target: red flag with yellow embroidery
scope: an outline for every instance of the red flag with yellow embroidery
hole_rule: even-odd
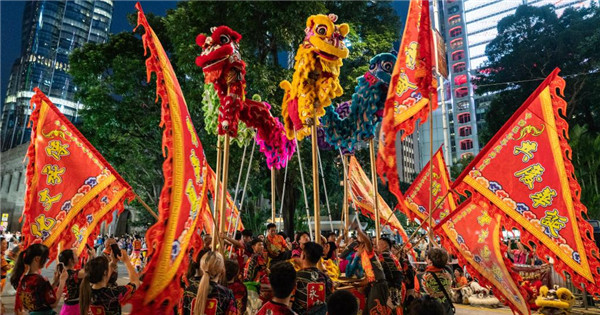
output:
[[[443,157],[443,150],[441,146],[431,160],[422,170],[405,193],[407,213],[408,217],[413,220],[417,218],[421,221],[426,220],[429,215],[429,196],[432,195],[432,218],[434,226],[456,209],[455,195],[450,191],[450,182],[446,164]],[[430,163],[432,163],[431,168],[433,176],[430,190]],[[429,225],[426,221],[424,226]]]
[[[32,123],[31,140],[27,153],[28,158],[26,175],[27,189],[25,195],[25,205],[23,215],[23,249],[35,242],[41,242],[50,248],[50,258],[54,259],[57,254],[57,249],[60,243],[63,249],[85,244],[90,235],[98,234],[96,225],[103,221],[111,222],[113,210],[123,211],[123,201],[132,199],[134,195],[131,188],[73,125],[39,89],[35,88],[31,103],[35,107],[30,118]]]
[[[574,284],[580,287],[584,284],[587,292],[600,293],[598,284],[600,263],[598,259],[598,249],[594,241],[592,228],[582,215],[588,212],[586,208],[580,201],[581,189],[575,177],[573,165],[570,160],[571,149],[567,141],[568,125],[559,113],[565,114],[567,104],[557,92],[563,93],[565,82],[558,74],[559,69],[555,69],[488,143],[454,183],[458,190],[471,192],[473,197],[484,198],[506,217],[504,221],[505,229],[519,228],[524,245],[530,242],[536,243],[540,258],[551,257],[556,271],[560,274],[567,271],[571,276]]]
[[[434,52],[428,0],[411,0],[409,8],[403,36],[388,92],[380,131],[377,164],[377,172],[382,179],[387,179],[390,191],[399,199],[399,206],[403,206],[403,197],[400,189],[397,169],[396,138],[398,132],[403,131],[403,137],[413,133],[417,120],[423,123],[427,120],[429,113],[429,99],[432,99],[433,110],[437,109],[437,83],[434,79],[432,74],[434,63]]]
[[[442,231],[442,241],[445,248],[458,257],[460,265],[466,266],[470,275],[479,281],[482,286],[493,286],[494,295],[510,307],[513,311],[523,315],[530,314],[525,298],[526,294],[519,285],[520,277],[518,273],[512,271],[512,264],[505,254],[508,249],[501,239],[501,215],[490,209],[495,207],[485,202],[469,199],[460,205],[451,219],[437,227]]]
[[[350,188],[349,201],[366,216],[367,216],[374,220],[375,216],[373,193],[372,194],[373,187],[371,182],[360,165],[355,157],[351,155],[349,167],[349,180]],[[409,238],[406,233],[400,222],[394,214],[389,206],[379,194],[378,196],[378,203],[380,223],[389,225],[391,229],[398,232],[405,243],[408,242]]]
[[[133,314],[170,314],[182,295],[180,282],[186,271],[191,250],[197,251],[201,248],[200,229],[202,225],[200,214],[206,205],[208,168],[201,142],[194,128],[181,88],[165,51],[146,19],[139,2],[137,3],[138,15],[138,26],[143,26],[145,33],[142,38],[145,51],[150,53],[146,63],[149,81],[152,71],[157,77],[157,99],[160,98],[162,110],[161,126],[163,127],[163,151],[165,158],[163,165],[164,184],[160,197],[158,222],[147,231],[146,236],[149,251],[148,256],[152,257],[144,270],[144,281],[131,300]]]

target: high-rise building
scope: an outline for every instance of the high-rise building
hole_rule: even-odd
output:
[[[27,126],[30,113],[29,102],[34,87],[39,87],[69,119],[76,122],[81,104],[75,101],[74,94],[77,89],[68,73],[69,67],[69,54],[75,49],[88,42],[107,42],[113,10],[113,0],[80,0],[76,1],[27,1],[23,15],[21,50],[21,56],[14,62],[9,81],[0,124],[1,134],[1,150],[5,151],[30,140],[30,131]]]
[[[518,6],[525,4],[535,6],[552,5],[559,16],[568,8],[588,6],[597,0],[492,0],[488,1],[474,0],[437,0],[438,13],[432,8],[431,19],[446,42],[447,59],[449,75],[448,79],[440,83],[438,110],[434,111],[431,119],[419,127],[417,133],[418,156],[417,169],[422,168],[429,160],[429,122],[433,123],[433,142],[434,152],[445,141],[449,142],[445,147],[447,163],[450,165],[461,158],[477,154],[480,149],[477,132],[485,123],[484,119],[493,95],[475,95],[471,82],[478,69],[486,64],[485,48],[497,35],[497,24],[503,18],[515,13]]]

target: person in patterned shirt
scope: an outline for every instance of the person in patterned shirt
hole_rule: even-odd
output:
[[[94,315],[98,314],[107,315],[121,315],[121,304],[131,297],[140,284],[139,277],[130,261],[126,250],[122,249],[121,255],[117,256],[113,255],[109,265],[109,259],[103,255],[92,259],[87,262],[85,266],[85,275],[81,283],[79,296],[80,310],[80,314],[84,315],[87,314]],[[117,267],[117,262],[119,259],[124,263],[127,269],[130,282],[124,286],[108,286],[109,282],[110,276]]]
[[[25,309],[31,314],[55,314],[53,308],[57,306],[60,300],[61,295],[56,292],[62,292],[68,275],[65,269],[60,274],[58,288],[54,288],[46,278],[41,275],[41,270],[46,263],[48,258],[49,251],[47,246],[40,244],[32,244],[24,251],[19,254],[12,274],[10,280],[12,286],[16,289],[15,306],[15,314],[22,314]]]
[[[184,315],[185,309],[192,310],[195,315],[203,314],[210,315],[237,315],[236,301],[232,291],[218,282],[225,280],[225,268],[223,256],[218,252],[210,251],[202,256],[198,273],[202,272],[202,276],[197,284],[193,282],[186,288],[184,296]],[[197,286],[195,299],[192,294],[194,286]]]
[[[328,275],[318,269],[317,265],[323,254],[323,247],[317,243],[311,242],[305,243],[301,258],[302,262],[302,269],[296,273],[296,288],[293,299],[292,309],[297,313],[303,315],[309,313],[318,313],[318,310],[326,310],[326,299],[330,296],[333,291],[333,283]]]
[[[269,278],[273,292],[273,296],[271,300],[263,305],[258,312],[257,315],[298,315],[289,306],[292,293],[294,290],[296,283],[296,272],[293,266],[288,262],[279,262],[271,267],[271,271]]]
[[[447,315],[454,315],[454,307],[449,297],[452,283],[452,274],[445,268],[448,260],[448,253],[442,248],[432,248],[427,253],[426,260],[427,264],[426,271],[421,276],[420,283],[421,293],[436,299],[443,305]]]
[[[268,255],[271,259],[271,264],[274,264],[280,261],[286,260],[290,258],[291,254],[291,246],[286,241],[283,236],[277,234],[276,227],[275,223],[269,223],[267,226],[267,237],[265,242]]]
[[[59,263],[61,263],[67,271],[68,275],[65,286],[65,300],[60,313],[62,315],[79,314],[79,289],[81,280],[85,275],[85,270],[81,269],[76,269],[74,268],[78,261],[78,258],[75,252],[71,249],[66,249],[60,253],[58,257]],[[90,258],[93,254],[88,251],[88,255]]]
[[[248,260],[245,267],[244,274],[244,282],[260,282],[267,274],[267,265],[265,259],[263,255],[264,247],[263,241],[257,238],[257,239],[252,240],[251,245],[253,252],[252,256]]]
[[[403,276],[400,270],[401,266],[398,260],[390,251],[393,244],[389,238],[385,237],[380,237],[377,250],[383,269],[390,293],[391,302],[394,307],[394,313],[398,314],[402,314],[402,298],[404,295],[403,280]]]
[[[236,300],[236,304],[239,315],[245,314],[248,301],[248,294],[246,286],[240,281],[240,270],[237,260],[227,259],[225,263],[226,274],[227,282],[227,286],[233,293]]]

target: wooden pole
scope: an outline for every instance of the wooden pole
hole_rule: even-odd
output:
[[[220,180],[222,159],[221,152],[221,136],[217,136],[217,156],[215,182],[214,187],[215,187],[214,191],[213,200],[213,212],[214,210],[213,217],[213,235],[211,245],[211,247],[214,251],[218,242],[219,223],[217,220],[221,217],[218,215],[218,210],[219,202],[218,204],[219,197],[221,193],[219,188],[219,184]]]
[[[321,244],[320,214],[319,184],[318,158],[317,145],[317,126],[318,120],[315,109],[313,112],[312,133],[311,139],[312,145],[312,157],[313,179],[313,189],[314,203],[315,229],[314,240],[317,244]]]
[[[220,205],[219,210],[220,221],[219,228],[219,250],[223,255],[224,251],[224,246],[223,241],[220,237],[220,232],[225,230],[226,209],[227,205],[227,186],[228,176],[229,156],[230,142],[230,138],[227,133],[224,138],[223,149],[223,153],[222,172],[223,174],[221,184],[221,194],[219,198]]]
[[[136,200],[158,221],[158,217],[156,213],[150,208],[148,204],[147,204],[142,200],[138,194],[134,193],[135,195]]]
[[[275,224],[277,223],[275,221],[276,219],[276,177],[275,168],[271,166],[271,195],[272,203],[271,201],[272,209],[272,223]]]
[[[344,227],[344,240],[348,239],[347,238],[349,227],[349,204],[348,200],[349,196],[348,185],[349,160],[349,156],[342,155],[343,166],[344,170],[343,172],[344,176],[343,180],[344,196],[343,205]]]
[[[376,234],[376,241],[379,242],[381,231],[381,227],[379,213],[378,190],[377,175],[376,171],[375,148],[374,140],[373,137],[370,141],[370,148],[371,170],[371,174],[373,187],[374,203],[375,220]]]
[[[429,211],[428,222],[429,220],[428,227],[429,243],[431,246],[433,241],[434,243],[434,238],[432,226],[433,201],[433,197],[432,193],[433,189],[433,128],[432,105],[433,101],[432,100],[432,94],[430,91],[429,96],[429,141],[430,141],[429,146],[430,155],[429,166]],[[437,98],[435,101],[437,102]]]

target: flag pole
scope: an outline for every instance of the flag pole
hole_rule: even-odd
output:
[[[430,153],[429,168],[429,204],[428,227],[429,243],[429,247],[432,246],[433,238],[432,222],[433,204],[433,192],[432,194],[433,186],[433,126],[432,105],[433,103],[432,98],[432,94],[433,93],[429,92],[429,98],[428,102],[429,110],[429,149]]]
[[[312,160],[313,182],[314,211],[315,229],[314,240],[317,244],[321,244],[320,214],[319,186],[318,156],[317,149],[317,128],[318,120],[315,109],[313,109],[312,133],[311,137],[312,151]]]
[[[220,204],[219,211],[219,228],[218,233],[214,233],[219,235],[219,250],[223,255],[224,251],[223,241],[220,237],[220,232],[225,230],[226,207],[227,205],[227,188],[229,160],[230,142],[230,138],[229,134],[225,134],[223,143],[223,147],[222,178],[220,195],[219,200]],[[213,247],[213,252],[215,249]]]
[[[375,222],[376,232],[376,240],[378,244],[380,238],[381,230],[379,211],[378,192],[377,176],[376,169],[375,150],[375,146],[374,137],[369,140],[370,146],[371,174],[373,187],[374,201]]]
[[[275,167],[271,167],[271,205],[272,219],[272,223],[275,224],[276,214],[276,182],[275,184],[276,178]]]
[[[349,156],[342,154],[340,149],[340,155],[342,159],[343,173],[343,190],[344,188],[343,210],[342,214],[344,218],[344,239],[346,242],[349,228],[349,207],[348,196],[349,198],[348,192],[349,194],[348,188]]]
[[[218,202],[220,194],[219,185],[219,175],[220,177],[222,159],[221,154],[221,136],[217,136],[217,156],[215,182],[215,186],[213,198],[213,209],[214,213],[212,214],[213,218],[213,235],[211,244],[211,248],[215,251],[218,240],[219,223],[216,219],[220,218],[218,217],[218,209],[219,204]]]
[[[144,207],[147,211],[148,212],[158,221],[158,217],[156,213],[150,208],[148,204],[144,202],[138,194],[134,192],[136,200]]]

